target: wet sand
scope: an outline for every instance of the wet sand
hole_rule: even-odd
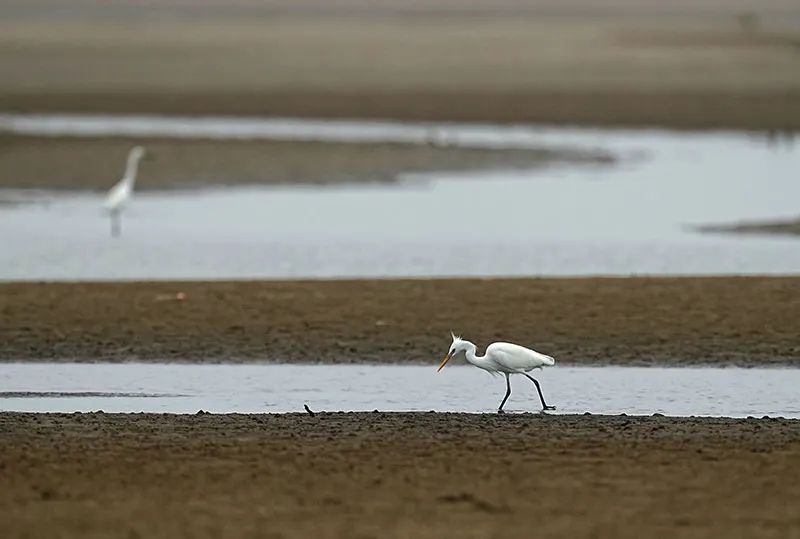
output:
[[[704,278],[453,279],[318,281],[68,283],[0,283],[0,361],[155,361],[224,362],[251,361],[349,363],[436,363],[449,345],[450,329],[477,343],[481,351],[491,341],[506,340],[527,344],[566,363],[592,365],[612,364],[721,365],[800,365],[800,277]],[[187,295],[184,301],[173,299],[179,291]]]
[[[800,421],[777,419],[726,419],[602,416],[333,413],[270,415],[197,415],[103,414],[43,415],[0,413],[0,510],[4,537],[281,537],[654,537],[677,534],[683,537],[791,537],[800,533],[796,501],[800,495],[795,469],[800,458]]]
[[[792,220],[780,220],[768,221],[746,222],[732,224],[710,225],[698,227],[697,230],[701,232],[712,233],[744,234],[763,235],[777,235],[800,236],[800,218]]]
[[[457,171],[533,169],[558,163],[583,164],[610,164],[615,160],[612,155],[599,151],[579,151],[542,149],[520,150],[473,149],[429,144],[347,143],[280,141],[232,141],[203,139],[39,137],[0,135],[0,188],[25,188],[79,190],[105,190],[122,176],[127,152],[135,145],[144,145],[149,155],[141,166],[136,186],[138,190],[172,189],[232,185],[306,185],[396,182],[405,174],[441,171]]]
[[[588,127],[659,128],[687,130],[711,130],[726,129],[797,133],[800,129],[800,90],[791,89],[759,92],[718,91],[668,91],[627,89],[613,90],[601,89],[582,92],[571,90],[310,90],[300,89],[292,92],[270,91],[247,92],[225,91],[199,91],[176,95],[144,92],[82,93],[29,92],[16,94],[0,94],[0,110],[24,113],[57,113],[62,112],[100,114],[220,115],[344,119],[563,125]]]
[[[0,0],[0,110],[37,112],[56,111],[219,115],[231,114],[336,118],[362,118],[571,124],[575,125],[800,130],[800,72],[797,68],[799,7],[793,0],[709,0],[666,4],[652,0],[502,1],[369,2],[273,1],[202,2],[202,6],[174,0],[150,1],[145,8],[133,0],[106,3],[73,1],[69,10],[56,10],[49,2]]]

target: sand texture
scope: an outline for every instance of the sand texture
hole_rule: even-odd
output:
[[[630,278],[305,281],[112,283],[0,283],[0,361],[161,361],[220,362],[255,361],[349,363],[437,363],[450,344],[450,329],[477,343],[481,351],[491,341],[504,340],[525,344],[567,363],[590,365],[614,364],[727,365],[798,365],[800,361],[800,277],[730,277],[722,278]],[[172,299],[179,291],[187,295],[184,301]]]
[[[76,414],[70,415],[0,414],[0,511],[4,538],[75,537],[365,537],[655,537],[675,534],[685,537],[793,537],[800,533],[798,465],[800,458],[800,422],[792,420],[539,415],[389,414],[380,412],[351,414],[223,415]]]
[[[800,128],[799,5],[793,0],[665,2],[633,0],[541,0],[398,2],[254,1],[188,3],[174,0],[141,3],[131,0],[108,3],[81,0],[60,11],[43,0],[2,0],[0,10],[0,110],[189,114],[246,114],[342,118],[380,118],[498,122],[542,122],[562,124],[792,130]]]

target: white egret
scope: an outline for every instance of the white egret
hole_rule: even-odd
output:
[[[503,413],[503,407],[511,394],[510,375],[519,374],[525,376],[535,384],[544,410],[554,410],[555,406],[547,405],[543,396],[539,382],[526,373],[535,369],[555,365],[554,358],[516,344],[504,342],[496,342],[489,345],[484,356],[476,356],[477,348],[475,344],[451,333],[452,341],[450,349],[442,361],[437,371],[441,371],[452,357],[461,352],[465,352],[466,360],[471,364],[488,372],[493,375],[500,373],[506,376],[507,391],[498,409],[498,413]]]
[[[122,211],[131,199],[134,185],[136,180],[139,162],[145,156],[145,149],[140,146],[135,146],[130,151],[127,158],[127,163],[124,175],[109,191],[104,203],[104,207],[109,213],[111,221],[111,233],[113,237],[119,236],[121,229],[121,225],[120,216]]]
[[[446,148],[455,145],[452,137],[448,137],[445,132],[432,126],[426,130],[425,143],[430,146],[436,148]]]

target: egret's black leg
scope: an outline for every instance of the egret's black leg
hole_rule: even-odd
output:
[[[522,373],[534,383],[537,389],[542,405],[544,410],[556,410],[555,406],[548,406],[546,403],[538,381],[527,374],[526,373]]]
[[[112,211],[110,216],[111,222],[111,233],[112,237],[119,237],[121,230],[121,226],[120,211]]]
[[[511,394],[510,377],[507,373],[506,375],[507,387],[507,391],[499,407],[498,412],[499,413],[504,413],[503,408],[503,407],[510,395]]]

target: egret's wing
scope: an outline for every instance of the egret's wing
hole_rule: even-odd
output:
[[[523,354],[515,346],[508,343],[494,343],[487,348],[487,354],[498,366],[501,370],[509,372],[524,372],[530,369],[529,362]]]
[[[555,360],[551,357],[521,346],[511,343],[498,342],[490,345],[487,349],[487,355],[500,366],[505,370],[513,372],[525,372],[537,368],[545,366],[551,366],[555,364]]]
[[[120,181],[111,188],[108,193],[104,202],[104,207],[109,210],[117,208],[126,202],[129,197],[129,189],[127,185],[124,181]]]

